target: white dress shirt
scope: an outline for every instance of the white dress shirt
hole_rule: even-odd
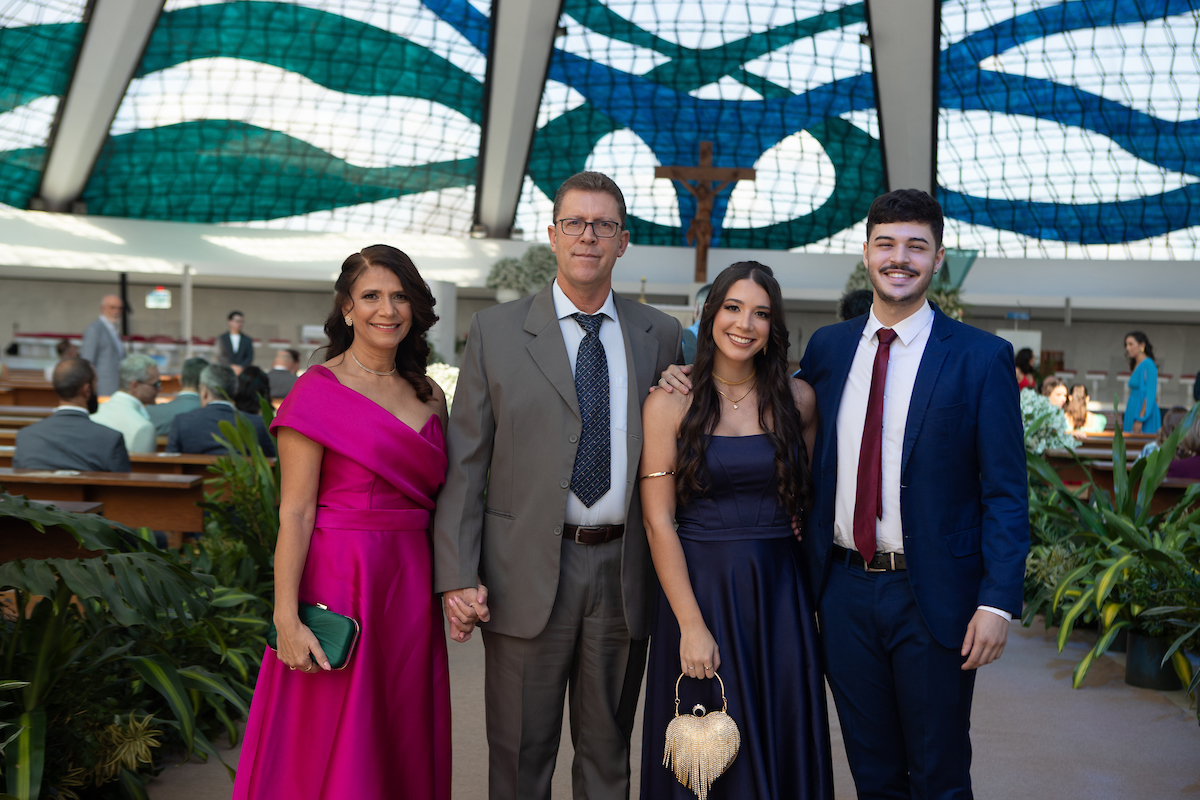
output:
[[[230,333],[230,340],[232,355],[236,356],[239,349],[242,335],[238,334]]]
[[[623,524],[626,518],[628,398],[628,373],[624,341],[611,290],[598,313],[606,316],[600,327],[599,338],[604,350],[609,372],[610,400],[611,481],[609,491],[589,508],[582,503],[573,491],[568,494],[565,518],[565,523],[586,526]],[[573,376],[575,371],[579,346],[586,333],[572,315],[581,312],[567,297],[555,279],[552,289],[555,311],[563,336]]]
[[[95,414],[90,415],[92,421],[121,432],[124,437],[127,453],[151,453],[156,451],[156,436],[154,423],[151,422],[143,404],[135,397],[123,391],[117,391],[107,402],[102,403]]]
[[[884,393],[881,470],[883,515],[876,523],[877,552],[904,553],[900,495],[903,445],[910,402],[921,360],[931,331],[935,313],[927,302],[911,315],[892,327],[897,336],[890,346],[887,376]],[[876,317],[872,308],[858,344],[842,397],[837,418],[837,473],[835,503],[834,539],[836,544],[854,551],[853,526],[860,452],[862,446],[866,413],[878,340],[876,334],[884,326]],[[979,606],[1010,620],[1012,615],[999,609]]]

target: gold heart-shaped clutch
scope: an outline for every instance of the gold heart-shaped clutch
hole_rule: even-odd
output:
[[[681,716],[679,712],[679,686],[684,674],[677,679],[675,695],[675,717],[667,726],[663,765],[672,769],[680,783],[690,790],[701,800],[706,800],[708,791],[714,781],[728,769],[737,756],[740,746],[740,732],[735,722],[727,713],[728,705],[724,692],[723,681],[713,672],[721,686],[723,708],[719,711],[707,712],[701,704],[694,706],[691,714]]]

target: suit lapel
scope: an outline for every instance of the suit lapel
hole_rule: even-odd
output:
[[[631,443],[627,448],[627,476],[636,476],[640,459],[641,443],[643,439],[641,412],[642,399],[655,379],[658,342],[649,332],[654,324],[644,318],[637,304],[614,293],[614,302],[617,308],[624,343],[627,368],[627,433]],[[626,513],[632,498],[632,492],[626,492]],[[636,441],[638,446],[632,446],[632,442]]]
[[[577,418],[581,419],[576,389],[564,340],[554,308],[551,283],[535,296],[524,323],[524,330],[535,337],[526,347],[529,354],[547,379],[558,392]]]
[[[932,327],[913,387],[906,423],[900,475],[903,479],[916,440],[920,432],[937,379],[949,349],[945,341],[952,333],[948,318],[935,308]]]
[[[828,440],[831,445],[824,451],[835,460],[833,466],[836,470],[837,446],[837,419],[848,376],[856,354],[859,340],[865,328],[867,318],[865,316],[861,324],[847,326],[842,330],[840,338],[831,343],[831,359],[828,388],[830,400],[827,409],[822,409],[824,416],[822,423],[826,428]]]

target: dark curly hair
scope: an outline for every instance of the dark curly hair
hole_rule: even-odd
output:
[[[412,312],[412,327],[397,349],[395,362],[398,374],[411,384],[422,402],[427,402],[432,396],[432,388],[425,374],[430,350],[425,334],[439,319],[433,310],[436,302],[428,286],[409,257],[401,251],[388,245],[378,244],[364,248],[345,259],[336,283],[333,307],[324,327],[330,343],[325,349],[326,360],[342,354],[348,350],[354,338],[354,329],[346,325],[343,308],[354,305],[350,291],[357,279],[368,267],[375,266],[389,270],[396,275],[408,297]]]
[[[719,422],[721,409],[718,393],[712,375],[716,346],[713,334],[714,319],[734,283],[744,279],[752,280],[766,291],[770,299],[771,316],[767,352],[760,351],[753,356],[757,375],[759,424],[775,448],[775,470],[780,501],[791,514],[803,513],[811,506],[812,482],[807,453],[802,441],[803,423],[790,388],[788,361],[789,340],[780,288],[770,268],[758,262],[738,262],[722,271],[713,283],[702,312],[697,340],[697,353],[693,370],[693,399],[680,426],[676,473],[677,497],[681,503],[696,495],[704,495],[709,481],[705,454],[710,435]]]

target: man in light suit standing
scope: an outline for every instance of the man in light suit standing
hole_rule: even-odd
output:
[[[622,193],[606,175],[584,172],[567,179],[556,194],[549,240],[558,262],[557,278],[536,295],[476,313],[467,340],[447,437],[450,466],[435,518],[435,582],[459,642],[469,636],[477,614],[484,620],[486,714],[489,749],[489,790],[492,800],[548,800],[561,729],[564,696],[570,691],[574,798],[625,800],[629,792],[629,743],[645,660],[655,582],[634,479],[642,445],[640,405],[661,370],[681,357],[680,323],[660,312],[612,293],[611,271],[629,243]]]
[[[969,728],[975,670],[1001,656],[1011,617],[1021,612],[1024,563],[1029,544],[1027,483],[1022,426],[1011,345],[991,334],[950,319],[926,300],[926,293],[944,258],[942,208],[927,193],[900,189],[876,199],[868,214],[864,261],[875,293],[870,313],[814,332],[801,363],[801,373],[818,394],[819,426],[813,469],[816,502],[807,519],[802,545],[818,599],[830,681],[859,798],[969,798],[971,752]]]
[[[110,396],[118,390],[119,379],[118,375],[120,362],[126,355],[119,328],[124,307],[123,301],[117,295],[107,295],[102,300],[100,317],[86,327],[79,355],[91,363],[96,373],[95,395]]]

